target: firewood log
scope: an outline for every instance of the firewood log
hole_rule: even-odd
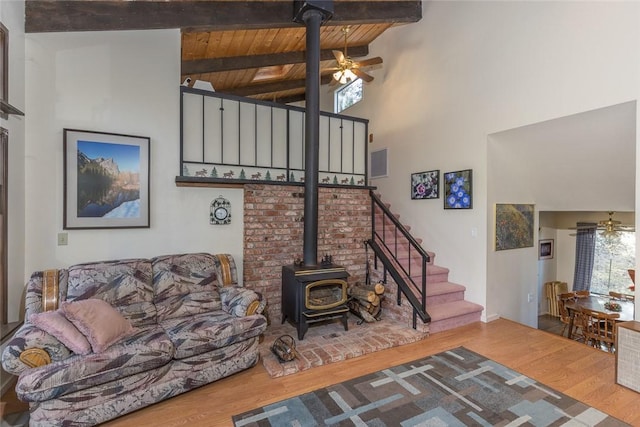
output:
[[[386,289],[385,290],[385,285],[381,282],[376,283],[374,284],[366,285],[360,284],[358,281],[354,286],[365,290],[374,292],[377,295],[383,295]]]
[[[375,318],[377,317],[381,310],[381,306],[379,305],[377,306],[372,306],[367,309],[367,312],[372,316]]]
[[[381,295],[384,294],[385,290],[385,286],[382,282],[366,285],[360,285],[360,288],[361,287],[367,290],[372,291],[377,295]],[[357,283],[356,286],[359,286]]]
[[[370,305],[376,306],[380,306],[381,300],[377,295],[375,297],[370,300],[365,298],[361,298],[352,296],[355,300],[357,300],[360,305],[367,307]]]
[[[348,287],[348,294],[353,297],[371,302],[375,301],[378,297],[374,291],[367,290],[355,285]]]
[[[383,295],[385,291],[385,285],[382,283],[377,283],[373,285],[374,289],[374,292],[378,295]]]

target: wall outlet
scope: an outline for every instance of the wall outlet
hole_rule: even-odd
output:
[[[58,233],[57,237],[57,241],[59,246],[68,245],[68,233]]]

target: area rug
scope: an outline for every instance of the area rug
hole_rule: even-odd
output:
[[[235,427],[251,426],[361,426],[388,427],[395,426],[520,426],[624,426],[628,425],[598,410],[554,390],[502,365],[460,346],[452,350],[377,372],[237,415],[233,417]]]

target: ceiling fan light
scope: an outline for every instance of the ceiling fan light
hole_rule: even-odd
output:
[[[346,69],[344,73],[348,82],[350,82],[356,79],[358,77],[350,70],[352,69]]]
[[[610,227],[608,227],[599,234],[605,239],[605,240],[607,244],[613,244],[618,242],[620,237],[618,232],[614,229]]]
[[[333,78],[338,82],[343,85],[355,80],[358,77],[349,69],[344,69],[346,70],[341,70],[337,71],[333,74]]]

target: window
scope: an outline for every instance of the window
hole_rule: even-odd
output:
[[[596,239],[593,272],[590,291],[595,293],[608,295],[609,291],[614,291],[622,293],[630,293],[629,287],[633,284],[627,270],[635,268],[635,232],[631,231],[619,231],[615,239],[605,239],[600,232],[596,232]]]
[[[362,100],[363,96],[363,84],[362,80],[358,78],[350,83],[341,87],[335,91],[334,100],[334,111],[336,114],[341,112],[353,105]]]

